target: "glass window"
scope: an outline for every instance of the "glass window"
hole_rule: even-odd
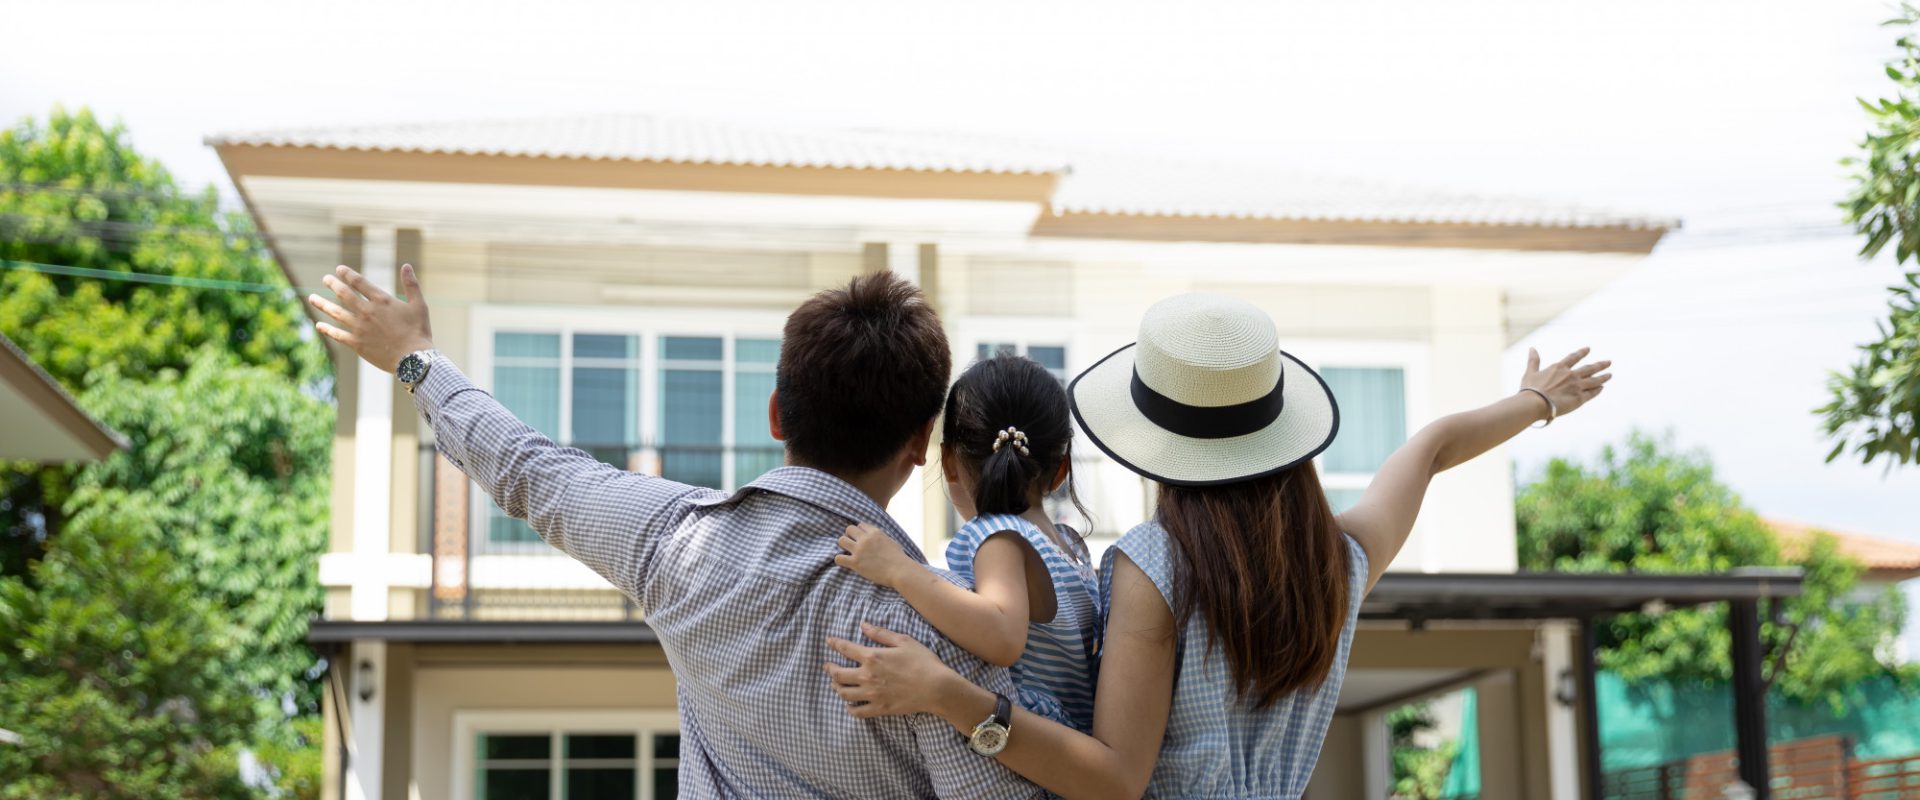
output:
[[[716,337],[662,337],[660,442],[661,470],[664,477],[681,483],[718,488],[723,487],[723,339]]]
[[[571,417],[571,445],[585,450],[604,462],[623,468],[628,466],[628,454],[638,446],[639,357],[637,337],[623,335],[575,334],[573,338]]]
[[[1364,492],[1364,488],[1337,488],[1327,490],[1326,493],[1330,506],[1335,513],[1342,513],[1351,508],[1360,499]]]
[[[646,785],[656,800],[673,800],[677,795],[679,734],[672,732],[646,733],[638,732],[550,732],[540,733],[482,734],[478,738],[477,798],[487,800],[639,800]]]
[[[1390,367],[1326,367],[1319,371],[1339,405],[1340,429],[1334,442],[1322,455],[1322,469],[1329,473],[1373,473],[1406,438],[1406,407],[1403,369]]]
[[[738,487],[781,465],[784,451],[780,443],[773,439],[770,432],[768,399],[774,392],[779,339],[740,339],[735,341],[734,388],[734,441],[733,486]]]
[[[558,334],[501,332],[495,334],[494,393],[497,400],[523,422],[556,441],[561,440],[561,338]],[[543,547],[536,532],[523,522],[508,517],[492,504],[487,504],[487,543],[511,549]]]

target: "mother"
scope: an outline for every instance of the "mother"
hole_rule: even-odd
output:
[[[1491,405],[1441,418],[1417,433],[1386,460],[1356,506],[1336,516],[1327,502],[1311,460],[1333,441],[1339,412],[1323,380],[1303,363],[1279,349],[1272,320],[1249,303],[1223,296],[1183,295],[1155,304],[1142,321],[1138,342],[1114,353],[1077,377],[1069,390],[1074,413],[1090,439],[1116,461],[1159,484],[1156,518],[1127,532],[1105,556],[1108,617],[1097,685],[1092,737],[1023,711],[1013,711],[1003,750],[976,746],[1035,783],[1066,797],[1299,797],[1306,788],[1339,694],[1361,600],[1404,544],[1433,475],[1480,455],[1531,426],[1571,412],[1602,392],[1610,361],[1581,365],[1586,348],[1544,368],[1532,352],[1518,392]],[[967,734],[1006,704],[947,668],[919,642],[876,627],[862,626],[878,648],[835,639],[829,644],[855,666],[827,666],[855,717],[933,712]]]

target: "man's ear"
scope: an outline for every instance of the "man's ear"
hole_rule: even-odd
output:
[[[780,424],[780,416],[777,390],[769,396],[768,407],[769,429],[771,438],[777,441],[785,442],[785,437]]]
[[[930,444],[932,432],[938,420],[938,416],[927,421],[923,426],[907,444],[909,458],[913,466],[924,466],[927,461],[927,454]]]

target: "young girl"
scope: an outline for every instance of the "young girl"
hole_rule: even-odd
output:
[[[1097,580],[1084,545],[1072,528],[1050,521],[1041,500],[1069,480],[1072,430],[1066,391],[1060,381],[1031,359],[1004,355],[974,363],[953,386],[945,405],[941,465],[955,508],[968,519],[946,551],[947,564],[967,585],[958,585],[907,557],[894,541],[872,526],[850,526],[840,544],[847,552],[835,561],[878,584],[893,588],[936,628],[961,647],[994,664],[1012,667],[1020,707],[1083,731],[1091,730],[1093,703],[1091,664],[1099,640]]]

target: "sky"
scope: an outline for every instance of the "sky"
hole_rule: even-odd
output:
[[[1591,0],[1087,1],[957,3],[704,0],[700,2],[131,2],[3,0],[9,28],[49,34],[10,37],[0,68],[0,120],[81,104],[126,122],[138,147],[166,161],[186,183],[229,186],[203,135],[268,127],[635,112],[823,125],[958,130],[1060,140],[1111,149],[1225,157],[1472,192],[1510,193],[1683,218],[1685,225],[1631,273],[1522,342],[1507,357],[1516,380],[1527,345],[1555,354],[1586,344],[1616,361],[1617,380],[1593,407],[1513,444],[1522,478],[1556,455],[1588,455],[1635,429],[1671,433],[1677,444],[1709,453],[1722,476],[1762,513],[1920,542],[1920,470],[1823,462],[1828,447],[1810,410],[1824,402],[1826,374],[1847,364],[1885,310],[1884,288],[1900,275],[1889,259],[1864,264],[1834,205],[1848,187],[1839,160],[1851,152],[1867,124],[1854,99],[1888,89],[1881,65],[1894,54],[1890,4],[1876,0]]]

